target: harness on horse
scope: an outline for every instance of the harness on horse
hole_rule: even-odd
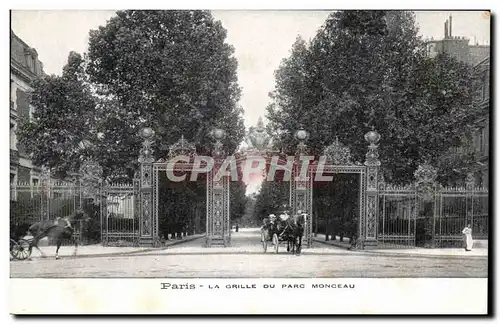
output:
[[[280,233],[279,237],[282,238],[288,228],[290,227],[288,223],[287,223],[285,227],[281,233]],[[292,227],[291,229],[293,230]]]
[[[54,222],[54,226],[59,226],[58,222],[60,221],[58,220],[64,220],[66,222],[66,226],[64,228],[72,229],[72,228],[71,224],[69,220],[65,218],[62,218],[58,217]]]

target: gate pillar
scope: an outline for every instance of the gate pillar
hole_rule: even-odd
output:
[[[48,213],[49,207],[49,202],[51,186],[51,174],[49,169],[47,168],[42,168],[40,183],[41,185],[41,198],[40,213],[41,211],[40,217],[40,221],[45,220],[49,220],[49,211]]]
[[[296,157],[292,172],[290,199],[292,210],[292,216],[300,213],[305,215],[305,223],[303,244],[305,244],[309,249],[312,245],[312,187],[313,175],[311,171],[310,160],[301,159],[301,156],[305,156],[307,153],[307,147],[305,142],[309,137],[309,133],[301,128],[295,134],[295,138],[300,142],[297,146]]]
[[[475,186],[475,179],[473,173],[468,173],[465,180],[466,190],[466,221],[464,225],[462,226],[464,227],[470,224],[472,229],[474,229],[474,204],[473,193]]]
[[[225,137],[225,132],[221,129],[214,129],[210,134],[215,140],[213,155],[214,161],[214,165],[212,169],[207,175],[207,214],[206,247],[219,246],[230,246],[231,233],[230,212],[230,185],[228,173],[224,169],[221,177],[217,178],[218,170],[222,167],[225,155],[222,142]]]
[[[361,180],[362,185],[361,187],[363,190],[363,181],[365,184],[365,204],[364,209],[360,216],[360,230],[359,243],[362,249],[369,248],[373,248],[377,246],[377,230],[379,209],[378,206],[378,189],[379,171],[381,163],[379,159],[378,146],[377,144],[380,139],[380,135],[373,129],[365,134],[365,140],[369,143],[367,155],[364,163],[366,167],[365,181]]]
[[[143,140],[138,160],[140,164],[139,187],[139,246],[154,246],[158,241],[158,231],[157,220],[154,219],[153,214],[153,188],[152,184],[153,170],[153,164],[154,160],[153,155],[153,150],[151,146],[153,143],[154,132],[151,128],[148,127],[141,129],[140,134]]]

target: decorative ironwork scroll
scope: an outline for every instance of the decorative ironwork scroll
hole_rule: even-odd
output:
[[[475,184],[475,178],[473,174],[474,173],[468,173],[465,180],[466,188],[467,191],[471,191],[474,190]]]
[[[99,195],[100,186],[102,182],[103,170],[101,166],[97,163],[93,161],[86,161],[80,168],[80,181],[82,192],[83,198],[92,198],[95,200]]]
[[[426,200],[433,199],[435,193],[436,187],[437,169],[434,167],[426,163],[427,164],[419,165],[414,174],[416,181],[416,187],[418,194]]]
[[[336,137],[336,141],[325,149],[323,155],[326,156],[326,160],[327,164],[338,165],[350,165],[354,164],[352,160],[352,155],[351,157],[350,149],[338,141],[338,137]]]
[[[184,138],[183,134],[180,139],[177,142],[170,146],[168,156],[169,159],[178,156],[187,156],[192,157],[196,156],[196,146],[188,141]]]
[[[247,146],[247,150],[254,151],[264,151],[269,149],[272,147],[273,143],[272,137],[267,133],[263,122],[262,117],[259,117],[258,122],[256,127],[250,127],[245,140]]]

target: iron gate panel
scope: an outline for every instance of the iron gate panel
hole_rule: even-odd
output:
[[[103,226],[103,245],[108,246],[138,246],[140,234],[140,222],[137,203],[139,195],[138,186],[131,184],[112,184],[102,188],[102,202],[101,206]]]
[[[434,243],[435,247],[462,247],[463,243],[463,239],[462,230],[466,225],[468,202],[467,196],[465,192],[456,192],[446,191],[437,194],[436,201],[436,211],[434,219]]]
[[[415,191],[407,187],[386,187],[381,183],[379,194],[379,203],[378,246],[384,248],[402,248],[415,247],[417,199]]]
[[[475,192],[472,198],[472,218],[471,222],[472,228],[472,234],[474,239],[481,239],[483,240],[488,239],[489,227],[489,199],[488,192],[483,190]]]

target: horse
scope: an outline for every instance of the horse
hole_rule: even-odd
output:
[[[286,221],[286,225],[284,230],[283,230],[282,234],[287,240],[287,250],[300,255],[302,243],[302,237],[304,232],[305,216],[302,214],[298,214],[293,217],[289,217]]]
[[[64,238],[74,242],[74,250],[73,255],[77,255],[78,241],[73,238],[74,229],[71,223],[72,220],[81,219],[88,220],[88,218],[82,209],[79,209],[72,215],[62,218],[58,218],[54,220],[46,220],[35,223],[29,227],[28,232],[33,236],[33,240],[31,246],[36,248],[41,253],[42,257],[46,257],[38,246],[39,241],[44,237],[56,239],[56,252],[55,256],[56,260],[59,259],[58,252]]]

